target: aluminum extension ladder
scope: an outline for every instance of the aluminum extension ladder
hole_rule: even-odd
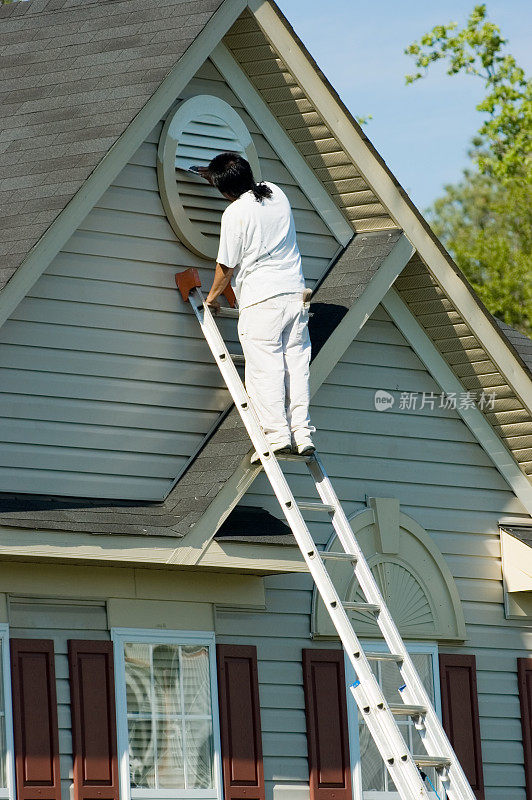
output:
[[[449,800],[475,800],[475,797],[383,598],[320,459],[317,453],[309,457],[293,456],[273,456],[234,363],[243,363],[243,356],[232,356],[226,346],[211,311],[204,302],[197,270],[189,269],[176,275],[176,282],[184,300],[190,302],[209,346],[285,516],[356,674],[356,680],[349,688],[371,735],[402,800],[429,800],[430,796],[421,769],[433,767],[438,774]],[[296,502],[279,463],[282,459],[305,461],[322,503]],[[373,612],[389,652],[364,652],[346,612],[351,610]],[[341,602],[325,565],[326,560],[351,562],[358,583],[367,602]],[[338,552],[319,552],[301,512],[310,510],[328,514],[344,551]],[[371,660],[396,662],[404,682],[400,690],[402,702],[388,703],[370,665]],[[411,716],[426,750],[426,754],[411,754],[396,721],[395,716]],[[234,307],[221,309],[218,316],[238,318],[238,310]],[[229,286],[225,293],[230,305],[234,306],[234,294]]]

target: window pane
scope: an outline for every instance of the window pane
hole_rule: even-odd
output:
[[[362,783],[363,790],[385,791],[385,769],[383,761],[373,740],[370,735],[366,724],[362,722],[359,728]]]
[[[403,685],[404,682],[400,673],[397,663],[393,662],[380,662],[381,678],[380,683],[387,701],[395,703],[401,702],[401,695],[399,691],[399,686]]]
[[[413,653],[411,656],[415,667],[431,700],[431,703],[434,704],[433,666],[432,662],[432,658],[429,654],[421,653]]]
[[[5,707],[3,685],[3,649],[2,651],[3,644],[0,640],[0,785],[3,789],[7,787],[7,750],[5,730]]]
[[[0,785],[3,789],[7,787],[7,772],[6,767],[7,751],[5,731],[5,717],[3,714],[0,720]]]
[[[183,683],[185,714],[210,715],[210,683],[208,649],[202,646],[182,646]]]
[[[174,644],[168,645],[153,645],[153,671],[155,698],[156,712],[165,716],[180,713],[181,707],[179,646]]]
[[[129,741],[131,786],[137,788],[181,790],[213,788],[213,733],[212,729],[209,648],[203,645],[155,643],[125,643],[126,695]]]
[[[150,665],[151,655],[151,645],[139,643],[126,643],[125,648],[126,692],[128,714],[151,714],[151,669]]]
[[[5,710],[4,696],[3,677],[3,651],[2,649],[3,645],[0,639],[0,709],[3,713]]]
[[[396,792],[393,782],[389,777],[381,757],[373,741],[363,720],[359,714],[359,724],[360,746],[362,779],[363,791],[379,791],[392,794]],[[371,662],[372,669],[377,677],[387,701],[396,704],[402,701],[401,693],[399,688],[404,682],[396,662],[382,662]],[[415,653],[411,655],[415,666],[432,702],[434,702],[433,668],[431,655],[426,653]],[[416,754],[426,752],[419,735],[410,717],[396,717],[396,720],[408,746]],[[434,769],[426,770],[432,782],[436,785],[436,774]]]
[[[213,787],[213,745],[212,726],[210,720],[195,720],[187,719],[186,724],[186,756],[187,788],[205,789]]]
[[[175,719],[158,720],[158,787],[181,789],[185,788],[185,782],[183,758],[182,720]]]
[[[156,784],[155,766],[156,758],[156,742],[151,720],[130,719],[128,721],[129,748],[130,778],[132,788],[154,788]]]

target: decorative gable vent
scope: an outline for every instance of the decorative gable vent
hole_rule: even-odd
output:
[[[398,498],[368,498],[369,508],[356,512],[349,521],[385,601],[403,638],[431,640],[462,640],[466,638],[465,620],[456,585],[445,560],[427,532],[412,518],[401,512]],[[352,567],[344,562],[332,562],[328,570],[342,601],[357,602],[366,600],[353,573]],[[336,639],[337,635],[325,606],[315,587],[313,596],[312,631],[314,638]],[[358,636],[382,637],[373,615],[363,612],[349,612]],[[335,532],[327,542],[326,550],[338,551],[342,548]]]
[[[183,102],[168,117],[162,131],[158,147],[157,168],[160,194],[167,217],[173,229],[181,241],[194,253],[209,260],[216,258],[220,228],[220,217],[228,202],[202,178],[188,171],[192,165],[207,166],[216,155],[228,151],[237,152],[249,161],[256,181],[261,181],[260,163],[249,130],[235,110],[221,99],[208,95],[198,95]]]

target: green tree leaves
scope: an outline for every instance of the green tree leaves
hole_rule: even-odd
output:
[[[483,81],[486,95],[475,108],[485,116],[473,140],[470,154],[474,168],[466,171],[460,184],[446,186],[444,195],[436,201],[428,213],[432,226],[490,311],[502,320],[532,336],[532,81],[517,64],[514,57],[504,52],[506,42],[498,26],[487,20],[486,4],[475,6],[463,28],[452,22],[446,25],[438,25],[404,50],[414,58],[417,71],[406,76],[406,82],[411,84],[427,75],[431,65],[438,61],[445,61],[448,75],[467,74]]]
[[[463,182],[445,187],[445,194],[435,202],[428,215],[433,229],[452,254],[457,264],[467,277],[491,313],[526,334],[532,337],[532,186],[516,181],[497,183],[490,176],[465,171]]]
[[[446,62],[448,75],[463,73],[477,77],[485,83],[486,95],[476,109],[486,115],[478,133],[473,156],[481,172],[492,175],[501,181],[518,177],[532,180],[532,80],[527,78],[512,56],[503,52],[507,40],[502,38],[500,28],[487,20],[486,4],[475,6],[466,24],[461,30],[455,22],[444,25],[437,25],[418,42],[412,43],[404,52],[414,58],[417,72],[406,76],[406,83],[412,83],[426,75],[431,64],[441,60]]]

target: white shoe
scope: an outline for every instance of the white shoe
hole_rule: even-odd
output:
[[[289,442],[271,446],[271,449],[274,455],[291,453],[292,449],[291,444]],[[253,465],[260,463],[260,457],[256,451],[252,455],[249,462]]]
[[[309,434],[308,435],[293,444],[292,452],[298,455],[303,456],[310,456],[317,450]]]

